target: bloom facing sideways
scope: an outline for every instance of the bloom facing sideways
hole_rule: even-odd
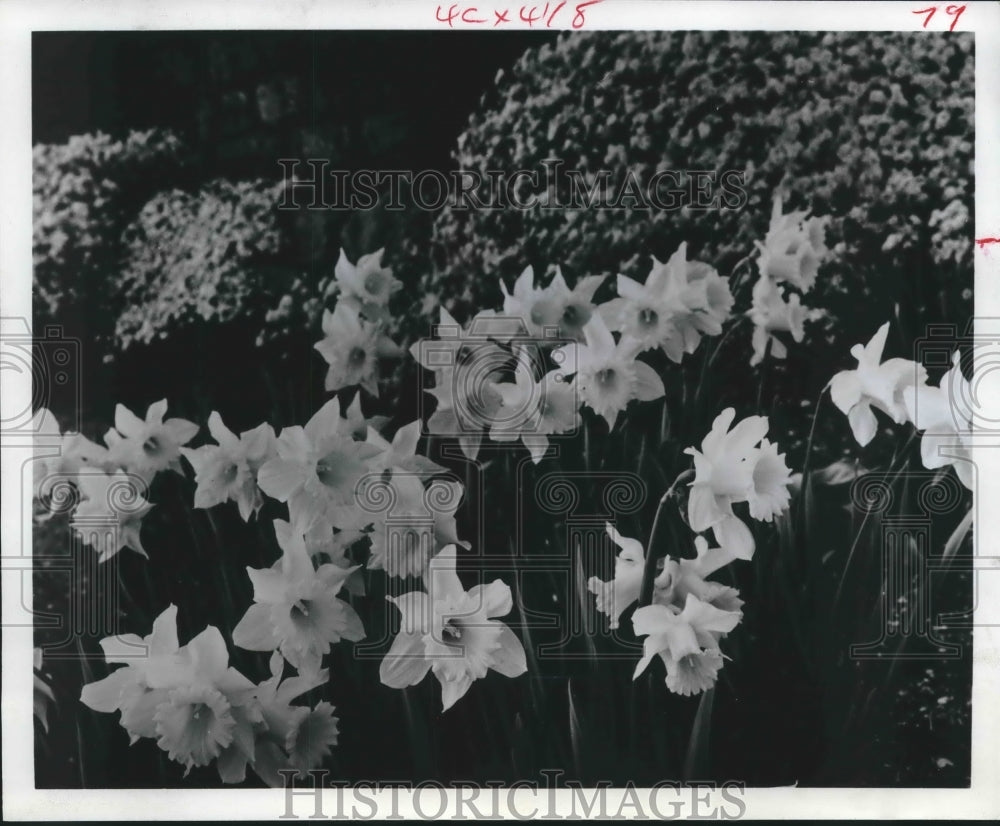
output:
[[[745,523],[733,513],[732,504],[748,501],[752,518],[768,521],[787,507],[790,474],[776,448],[764,439],[769,426],[766,417],[754,416],[742,420],[730,431],[735,415],[734,408],[727,408],[715,419],[711,431],[702,442],[701,451],[689,447],[684,452],[693,455],[696,475],[690,486],[688,517],[691,528],[697,533],[712,529],[720,546],[737,558],[751,559],[755,546],[753,536]]]
[[[193,448],[181,448],[181,452],[194,468],[197,487],[194,497],[194,508],[209,508],[229,500],[237,502],[240,515],[246,522],[263,505],[263,497],[255,479],[260,467],[275,454],[275,435],[272,427],[266,423],[237,436],[225,426],[219,414],[213,411],[208,418],[208,429],[218,444]]]
[[[921,459],[925,468],[936,469],[951,464],[963,485],[971,490],[973,486],[973,469],[971,455],[973,423],[967,402],[972,396],[969,385],[961,370],[959,352],[953,354],[953,366],[942,378],[938,387],[923,385],[913,385],[903,388],[902,395],[907,414],[918,430],[924,431],[921,441]]]
[[[639,598],[642,583],[645,555],[642,544],[637,540],[622,536],[611,523],[606,523],[606,529],[610,538],[621,550],[615,561],[615,573],[612,581],[602,581],[593,575],[587,582],[588,590],[596,596],[596,608],[609,617],[611,629],[617,628],[622,613]]]
[[[264,463],[257,474],[257,484],[264,493],[288,504],[291,521],[302,534],[319,523],[335,527],[346,527],[336,522],[354,507],[357,486],[370,471],[369,460],[380,452],[377,446],[354,440],[350,432],[350,423],[341,417],[338,398],[332,398],[309,421],[304,428],[297,426],[284,428],[276,441],[277,456]]]
[[[275,531],[283,556],[269,569],[246,568],[254,587],[254,601],[233,631],[233,643],[242,648],[258,651],[277,651],[301,673],[318,673],[322,657],[329,652],[331,644],[344,639],[355,641],[365,638],[361,619],[350,605],[336,597],[347,578],[355,569],[325,563],[315,570],[301,533],[282,520],[274,520]]]
[[[558,365],[557,370],[565,376],[576,374],[576,384],[582,401],[608,422],[609,428],[613,428],[618,416],[632,400],[651,401],[662,397],[665,391],[662,380],[650,366],[636,359],[639,345],[632,339],[624,337],[616,344],[601,315],[594,315],[584,328],[585,344],[570,343],[556,351],[553,356]]]
[[[426,578],[427,592],[416,591],[387,598],[399,608],[402,616],[401,627],[380,667],[381,682],[391,688],[403,688],[419,683],[431,670],[441,683],[443,710],[447,710],[468,691],[474,680],[485,677],[490,668],[508,677],[517,677],[527,671],[525,653],[521,642],[506,625],[494,618],[508,614],[513,606],[510,588],[499,579],[487,585],[478,585],[466,592],[455,571],[455,545],[445,548],[431,560]]]
[[[91,545],[98,553],[100,562],[104,562],[126,547],[148,558],[140,538],[142,519],[154,507],[143,497],[146,487],[141,479],[119,471],[111,475],[100,472],[86,472],[78,474],[77,483],[81,498],[70,523],[73,530],[79,534],[84,544]]]
[[[653,603],[663,605],[676,605],[679,611],[684,605],[689,594],[720,609],[728,611],[739,611],[743,603],[736,589],[707,579],[712,573],[736,559],[732,553],[720,547],[711,548],[704,536],[696,536],[694,540],[697,554],[696,558],[666,559],[663,567],[654,580]]]
[[[104,437],[109,449],[109,461],[115,468],[119,467],[142,478],[148,485],[158,472],[169,469],[183,475],[183,470],[180,461],[180,447],[190,441],[199,431],[198,425],[183,419],[175,418],[164,420],[168,401],[162,400],[149,406],[145,420],[140,419],[123,405],[117,404],[115,412],[115,427],[109,430]]]
[[[351,264],[342,248],[335,269],[335,279],[341,294],[339,302],[361,313],[370,321],[387,320],[388,316],[387,305],[392,295],[402,286],[400,281],[394,278],[391,268],[382,267],[381,262],[384,253],[382,249],[359,257],[356,264]]]
[[[719,639],[736,627],[742,616],[738,611],[725,611],[708,604],[689,593],[682,611],[675,607],[655,604],[638,608],[633,616],[633,625],[636,636],[646,636],[643,656],[636,667],[633,678],[637,678],[648,666],[654,657],[659,655],[667,667],[666,684],[672,692],[686,696],[699,693],[713,686],[724,660],[718,646]]]
[[[878,409],[890,416],[896,424],[907,422],[908,414],[902,397],[907,387],[925,384],[927,375],[925,368],[913,361],[897,358],[881,362],[890,322],[885,322],[867,345],[855,344],[850,353],[858,362],[857,369],[842,371],[834,376],[829,384],[832,401],[847,417],[853,433],[859,445],[864,446],[870,442],[877,430],[877,421],[872,408]]]
[[[54,488],[62,482],[71,480],[85,469],[113,472],[114,468],[109,465],[109,452],[106,448],[91,441],[81,434],[70,432],[62,433],[53,413],[42,407],[33,416],[31,430],[35,435],[33,449],[33,497],[45,500],[52,496]]]
[[[769,278],[763,276],[755,283],[752,294],[752,309],[747,313],[755,325],[752,340],[753,354],[749,365],[754,366],[763,361],[768,341],[771,341],[771,354],[777,359],[784,359],[787,355],[787,347],[772,333],[779,332],[789,332],[793,340],[798,343],[804,339],[804,322],[815,316],[813,312],[802,305],[798,294],[791,294],[786,300],[781,289]]]
[[[770,225],[763,244],[757,241],[757,246],[760,251],[758,266],[762,277],[769,278],[776,282],[785,281],[804,292],[808,291],[815,283],[820,261],[827,252],[825,241],[825,226],[828,219],[815,217],[809,219],[807,211],[797,211],[782,216],[782,199],[776,195],[773,204]]]
[[[324,338],[314,345],[329,366],[325,382],[326,391],[335,391],[345,387],[360,386],[373,396],[378,397],[379,358],[399,357],[403,351],[382,332],[381,322],[375,323],[359,319],[358,310],[343,303],[338,303],[333,312],[325,310],[322,319]]]

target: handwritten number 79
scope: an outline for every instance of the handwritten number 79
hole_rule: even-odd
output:
[[[944,8],[946,15],[953,18],[948,30],[953,32],[962,13],[966,10],[966,6],[950,5]],[[920,10],[912,11],[913,14],[922,15],[927,15],[921,27],[926,29],[939,7],[935,6]]]

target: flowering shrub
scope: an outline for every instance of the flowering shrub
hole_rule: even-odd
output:
[[[719,269],[731,269],[761,235],[764,206],[778,186],[828,220],[829,244],[838,251],[835,268],[819,285],[821,305],[835,317],[855,309],[858,297],[880,291],[896,297],[924,261],[940,265],[925,270],[929,292],[906,306],[920,319],[926,295],[940,295],[955,316],[968,311],[959,295],[967,285],[950,274],[971,264],[973,73],[971,36],[924,33],[686,32],[573,33],[526,52],[472,116],[453,153],[458,168],[487,175],[487,170],[543,170],[542,161],[554,158],[583,173],[589,187],[603,169],[618,186],[629,172],[643,182],[660,170],[733,170],[744,174],[748,208],[475,210],[446,207],[436,222],[425,291],[444,298],[454,315],[482,305],[490,290],[480,272],[512,279],[525,265],[558,261],[571,274],[608,272],[637,277],[651,254],[663,258],[686,239],[695,254],[709,248]],[[772,270],[812,253],[783,251],[791,258],[771,257],[785,230],[772,226],[761,261]],[[783,318],[780,322],[802,335],[798,321]],[[836,336],[838,327],[826,326],[823,337]]]

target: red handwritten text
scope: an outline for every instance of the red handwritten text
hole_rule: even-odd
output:
[[[948,30],[953,32],[962,13],[966,10],[966,6],[948,5],[945,9],[945,14],[953,18]],[[921,28],[926,29],[933,18],[939,7],[933,6],[924,9],[912,11],[912,14],[921,15],[926,15]]]
[[[527,25],[530,29],[536,26],[548,28],[568,24],[574,29],[580,29],[586,25],[588,8],[602,2],[602,0],[584,0],[574,3],[564,0],[554,1],[543,4],[500,7],[478,6],[465,3],[454,3],[446,7],[438,4],[434,19],[452,28],[457,25],[478,26],[492,22],[492,27]]]

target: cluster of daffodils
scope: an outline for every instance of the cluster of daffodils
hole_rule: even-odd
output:
[[[939,469],[951,465],[963,486],[973,488],[972,442],[973,420],[970,383],[962,373],[959,351],[953,352],[951,369],[944,374],[937,387],[929,385],[926,369],[917,362],[901,358],[882,359],[890,324],[886,321],[867,344],[856,344],[850,351],[857,364],[855,369],[841,371],[833,377],[828,385],[833,402],[846,416],[856,441],[863,447],[873,440],[878,428],[877,410],[897,424],[911,423],[921,433],[921,462],[927,469]]]
[[[635,635],[645,637],[643,656],[636,667],[634,678],[642,674],[657,654],[666,666],[666,685],[671,692],[687,696],[712,688],[724,661],[719,641],[740,623],[742,602],[736,589],[708,579],[712,574],[737,559],[751,560],[755,547],[752,532],[732,507],[745,502],[751,519],[769,522],[788,509],[791,473],[776,445],[764,438],[769,427],[766,417],[749,416],[731,428],[736,413],[731,407],[719,414],[699,450],[688,448],[686,452],[694,457],[694,479],[690,484],[688,503],[688,524],[697,534],[694,538],[695,559],[665,557],[655,561],[651,603],[637,608],[631,617]],[[645,572],[649,569],[646,550],[638,540],[624,537],[610,524],[606,527],[611,540],[620,548],[611,582],[592,577],[588,582],[588,590],[595,595],[597,609],[609,617],[611,628],[617,628],[622,614],[640,599]],[[703,533],[712,530],[717,546],[711,546]]]
[[[189,769],[209,765],[214,761],[223,783],[239,783],[245,779],[248,765],[268,785],[281,786],[283,771],[305,772],[321,764],[338,739],[338,721],[333,706],[323,700],[312,706],[292,704],[298,697],[328,681],[327,671],[282,679],[283,661],[277,654],[271,659],[271,677],[256,685],[230,665],[225,641],[217,628],[210,626],[181,647],[178,640],[176,606],[171,605],[154,621],[151,634],[143,639],[133,634],[106,638],[100,642],[109,663],[124,664],[104,679],[84,686],[81,699],[87,706],[102,713],[121,712],[121,724],[133,743],[143,738],[153,738],[169,757]]]
[[[547,286],[536,285],[532,268],[526,268],[509,292],[502,282],[503,311],[482,310],[463,327],[443,307],[435,339],[417,342],[410,352],[436,379],[431,392],[438,404],[427,425],[432,433],[457,437],[466,456],[474,460],[485,435],[498,442],[521,440],[536,463],[543,459],[551,436],[574,432],[579,425],[579,409],[585,405],[613,428],[619,416],[632,401],[651,401],[664,397],[664,382],[651,366],[638,358],[641,353],[660,348],[676,363],[697,349],[702,336],[719,336],[734,304],[727,280],[706,263],[688,260],[684,243],[665,264],[656,260],[644,285],[620,274],[617,279],[618,297],[597,305],[593,297],[605,279],[601,276],[584,276],[571,290],[558,268]]]
[[[104,447],[77,433],[61,431],[55,416],[43,408],[36,413],[32,424],[36,435],[34,451],[34,494],[47,514],[70,512],[72,527],[84,544],[92,546],[103,563],[125,547],[147,557],[140,536],[143,519],[153,506],[145,498],[155,476],[162,471],[182,472],[181,447],[195,437],[199,429],[195,423],[179,418],[164,419],[167,409],[166,399],[149,406],[144,421],[119,403],[115,411],[115,426],[104,434]]]
[[[774,333],[788,333],[797,344],[804,339],[804,322],[821,317],[821,311],[808,309],[800,301],[815,283],[820,263],[828,252],[825,242],[826,218],[812,217],[805,210],[782,214],[782,199],[775,197],[769,229],[763,242],[756,243],[759,253],[757,260],[759,275],[752,292],[752,306],[747,314],[755,325],[752,339],[753,353],[750,363],[752,367],[764,360],[768,351],[777,359],[785,359],[788,348]]]

